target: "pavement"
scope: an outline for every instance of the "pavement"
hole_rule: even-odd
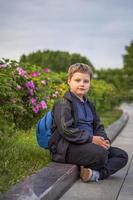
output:
[[[121,107],[124,111],[128,113],[129,117],[129,119],[126,126],[125,126],[121,132],[117,137],[112,144],[112,146],[116,146],[121,148],[125,150],[128,154],[129,156],[129,160],[127,165],[122,169],[107,179],[100,181],[97,183],[94,182],[84,183],[79,179],[75,182],[72,186],[60,199],[61,200],[133,200],[133,104],[127,104],[125,103],[121,105]]]

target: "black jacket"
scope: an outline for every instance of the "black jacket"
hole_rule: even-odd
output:
[[[68,147],[70,143],[74,143],[79,145],[85,143],[90,142],[88,143],[92,142],[92,136],[88,136],[90,135],[85,131],[81,131],[76,125],[77,117],[76,110],[77,112],[76,106],[74,103],[74,98],[76,98],[72,95],[74,94],[69,91],[65,93],[64,98],[56,103],[53,110],[53,116],[54,120],[53,121],[53,126],[52,128],[53,134],[49,142],[49,148],[52,154],[52,157],[53,161],[60,162],[65,162],[65,159]],[[92,111],[93,116],[94,118],[93,125],[94,135],[101,136],[109,140],[105,132],[104,128],[102,124],[100,124],[100,120],[97,114],[96,113],[95,108],[92,103],[88,100],[87,101]]]

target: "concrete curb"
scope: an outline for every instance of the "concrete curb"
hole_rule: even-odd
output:
[[[106,131],[108,136],[111,141],[112,142],[117,136],[124,127],[125,126],[127,122],[129,117],[127,113],[123,113],[121,117],[107,128]]]
[[[32,175],[26,178],[24,181],[17,184],[7,192],[4,196],[0,197],[0,200],[49,200],[54,200],[59,198],[61,194],[65,192],[77,179],[79,175],[78,167],[76,165],[66,164],[57,163],[51,162],[49,166],[42,169],[35,174]]]
[[[22,182],[16,185],[7,192],[4,196],[0,196],[0,200],[56,200],[63,195],[66,190],[71,187],[71,186],[79,177],[79,171],[77,166],[75,165],[56,163],[52,162],[49,166],[42,169],[38,172],[28,177]],[[126,124],[128,120],[128,114],[124,112],[120,119],[115,122],[106,129],[108,136],[112,142]]]

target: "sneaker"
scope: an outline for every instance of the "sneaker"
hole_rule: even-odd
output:
[[[92,170],[89,168],[84,168],[84,166],[81,166],[80,169],[80,177],[83,182],[89,182],[91,180],[92,174]]]

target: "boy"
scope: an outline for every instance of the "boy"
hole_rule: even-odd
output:
[[[53,130],[53,134],[50,140],[49,145],[50,150],[52,154],[53,161],[58,162],[74,164],[80,166],[80,178],[85,182],[92,181],[96,181],[104,179],[113,174],[122,168],[126,165],[128,160],[128,156],[126,152],[120,149],[115,147],[111,147],[110,141],[105,132],[103,125],[100,124],[99,118],[95,110],[95,108],[85,95],[89,90],[92,76],[92,72],[88,65],[80,63],[77,63],[70,66],[68,72],[68,83],[70,87],[69,91],[65,93],[64,98],[56,104],[53,111],[54,115]]]

